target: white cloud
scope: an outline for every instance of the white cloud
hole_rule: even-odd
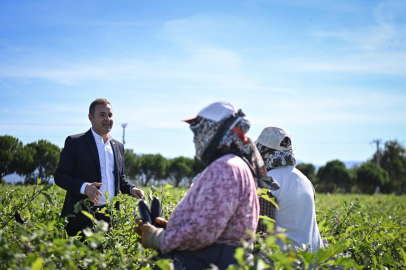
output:
[[[331,10],[345,12],[357,12],[357,8],[349,1],[331,0],[327,1],[323,0],[305,0],[307,1],[299,0],[288,0],[290,1],[282,0],[251,0],[245,1],[248,7],[260,7],[264,4],[278,4],[287,6],[302,7],[306,7],[321,10]]]
[[[295,58],[287,59],[280,67],[285,70],[289,70],[313,72],[335,72],[358,73],[381,74],[400,76],[405,76],[406,68],[405,63],[406,52],[389,52],[385,53],[377,52],[373,52],[369,53],[348,54],[343,56],[337,56],[331,55],[327,57],[327,60],[322,61],[316,58],[315,59],[301,58]]]
[[[318,31],[311,34],[314,36],[324,38],[335,38],[344,41],[348,44],[340,50],[353,50],[354,51],[358,50],[365,51],[374,51],[378,50],[389,51],[398,50],[404,52],[405,40],[405,14],[404,12],[406,5],[404,1],[390,0],[392,1],[384,1],[378,4],[374,10],[372,16],[375,19],[371,23],[363,25],[350,29],[344,29],[325,31]]]
[[[257,125],[264,126],[269,125],[270,119],[274,122],[280,123],[282,122],[300,126],[308,126],[321,125],[325,126],[338,125],[360,125],[397,124],[404,125],[406,109],[404,104],[405,98],[404,94],[366,94],[356,89],[343,89],[340,93],[331,89],[331,93],[322,93],[322,91],[310,94],[305,91],[295,93],[293,97],[286,99],[278,99],[274,102],[270,101],[258,101],[252,116],[253,122]]]

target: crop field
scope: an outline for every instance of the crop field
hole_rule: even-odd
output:
[[[171,262],[167,260],[155,260],[156,252],[142,247],[137,241],[137,237],[134,231],[134,212],[138,201],[130,196],[120,195],[113,199],[121,204],[120,211],[116,211],[112,205],[108,205],[113,221],[113,227],[109,230],[106,222],[95,222],[95,229],[85,231],[87,241],[83,243],[67,236],[63,228],[67,221],[59,216],[66,192],[56,186],[37,185],[25,186],[1,185],[0,190],[0,269],[152,269],[156,266],[162,269],[172,269]],[[298,269],[311,266],[322,270],[335,265],[356,269],[406,269],[406,196],[382,195],[369,195],[317,194],[316,204],[318,223],[323,238],[328,240],[329,246],[313,254],[306,252],[306,248],[283,254],[275,244],[277,238],[283,239],[289,246],[289,240],[282,234],[271,230],[273,226],[271,221],[267,222],[269,226],[269,231],[266,236],[261,238],[251,233],[255,241],[255,262],[246,262],[244,254],[250,251],[244,242],[235,254],[239,265],[230,266],[229,269]],[[168,187],[144,188],[148,200],[154,196],[159,196],[163,205],[163,217],[168,219],[170,214],[187,190]],[[23,223],[16,222],[15,212],[20,212]],[[89,212],[87,206],[83,205],[75,210]],[[88,216],[92,218],[91,211]]]

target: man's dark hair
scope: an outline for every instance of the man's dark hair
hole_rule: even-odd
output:
[[[107,105],[108,104],[111,106],[110,102],[107,99],[103,98],[99,98],[95,100],[90,104],[89,110],[89,114],[91,114],[94,118],[94,114],[96,105],[105,104]]]

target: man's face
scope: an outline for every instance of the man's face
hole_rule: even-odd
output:
[[[93,130],[99,135],[102,136],[108,134],[111,130],[113,126],[113,110],[110,104],[99,104],[95,106],[94,116],[90,114],[88,115],[90,122],[91,120]]]

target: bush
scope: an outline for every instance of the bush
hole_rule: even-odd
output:
[[[314,184],[318,181],[317,180],[315,172],[315,167],[313,164],[309,163],[301,163],[297,165],[296,168],[300,171]]]
[[[357,185],[363,193],[373,194],[377,186],[381,187],[389,182],[389,175],[385,170],[373,163],[365,163],[359,167],[356,171],[357,178],[356,181]]]
[[[329,162],[324,166],[320,167],[317,173],[317,176],[319,180],[318,190],[316,191],[323,192],[331,192],[329,193],[336,192],[342,190],[350,191],[352,187],[354,178],[353,172],[347,169],[346,168],[344,163],[338,160],[334,160]]]

